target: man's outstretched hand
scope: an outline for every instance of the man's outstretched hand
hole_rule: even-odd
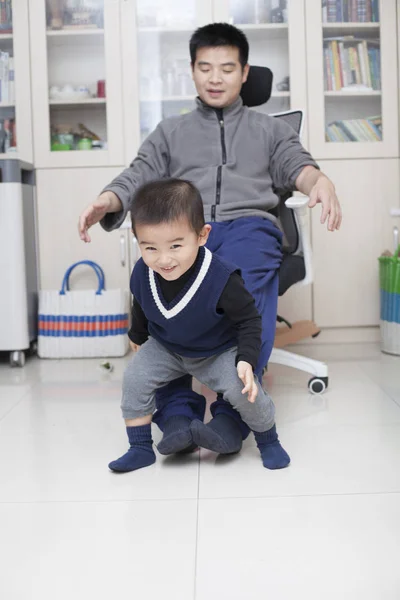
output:
[[[82,241],[89,243],[91,238],[88,232],[89,228],[100,221],[108,212],[117,212],[123,208],[118,196],[112,192],[104,192],[91,204],[86,208],[80,216],[78,226],[79,235]]]
[[[301,172],[296,181],[296,186],[299,191],[309,197],[309,202],[308,206],[311,208],[315,207],[318,203],[322,203],[321,222],[323,224],[327,223],[328,231],[334,231],[339,229],[342,221],[342,214],[340,204],[336,194],[335,188],[331,180],[325,175],[312,166],[306,166]]]

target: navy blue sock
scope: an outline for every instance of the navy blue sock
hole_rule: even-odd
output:
[[[241,450],[243,438],[241,428],[235,420],[226,414],[217,414],[206,426],[201,420],[193,420],[190,426],[194,443],[203,448],[205,448],[221,454],[229,454],[238,452]]]
[[[271,469],[279,469],[287,467],[290,462],[290,457],[280,444],[276,430],[275,424],[270,430],[263,432],[253,432],[256,440],[257,446],[260,451],[264,467]]]
[[[190,425],[191,421],[189,417],[177,415],[169,418],[164,422],[163,437],[157,447],[158,450],[161,454],[166,455],[182,452],[190,452],[196,448],[193,443],[192,432],[191,434]]]
[[[126,427],[127,432],[130,445],[128,452],[108,465],[111,470],[117,472],[128,472],[152,465],[155,461],[156,457],[152,447],[153,442],[151,434],[151,424],[135,427]]]

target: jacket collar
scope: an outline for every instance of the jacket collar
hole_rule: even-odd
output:
[[[201,113],[206,117],[215,119],[215,115],[219,115],[221,110],[224,118],[229,117],[237,116],[243,108],[243,102],[240,96],[230,105],[222,109],[217,109],[206,104],[199,98],[201,97],[196,97],[197,110]]]

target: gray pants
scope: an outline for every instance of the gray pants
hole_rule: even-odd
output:
[[[250,403],[245,395],[241,393],[244,386],[237,373],[235,363],[237,348],[232,348],[218,355],[204,358],[189,358],[172,353],[153,338],[149,338],[132,358],[125,371],[123,382],[122,412],[124,419],[134,419],[152,414],[155,409],[155,391],[170,382],[186,374],[194,376],[198,381],[217,393],[223,394],[224,399],[230,403],[240,414],[243,420],[253,431],[262,432],[270,429],[274,423],[275,408],[271,398],[263,389],[257,379],[258,394],[255,403]]]

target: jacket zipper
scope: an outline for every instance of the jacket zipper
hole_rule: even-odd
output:
[[[215,203],[211,208],[211,218],[214,222],[216,218],[216,207],[220,204],[221,194],[222,167],[221,166],[226,164],[226,156],[225,135],[223,114],[223,110],[221,109],[216,111],[218,120],[219,120],[221,140],[222,154],[222,165],[220,165],[217,170],[216,191],[216,199]]]

